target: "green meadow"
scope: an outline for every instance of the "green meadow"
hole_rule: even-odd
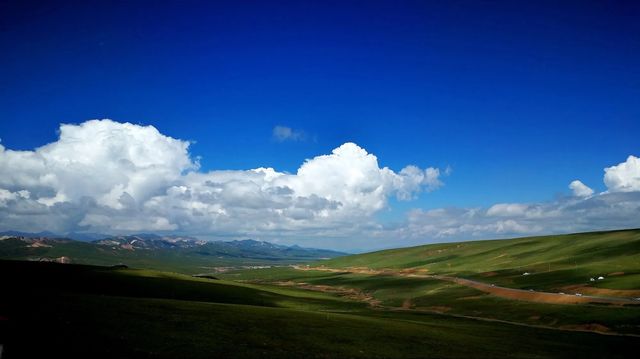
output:
[[[559,289],[577,285],[613,291],[618,295],[640,289],[637,279],[640,230],[431,245],[357,255],[312,263],[299,267],[284,267],[235,271],[200,279],[177,271],[20,261],[0,261],[0,278],[3,287],[0,305],[0,343],[4,344],[4,358],[41,357],[57,353],[74,358],[98,357],[111,358],[410,358],[496,358],[571,358],[626,357],[640,345],[640,306],[634,303],[616,304],[553,304],[507,299],[470,287],[427,276],[433,274],[470,278],[512,288],[534,288],[538,291]],[[409,269],[428,274],[420,277],[397,275]],[[352,268],[378,269],[376,273],[356,272]],[[601,275],[606,279],[590,282],[590,276]]]
[[[365,294],[381,308],[422,311],[563,329],[580,329],[611,333],[640,334],[640,291],[640,230],[585,233],[567,235],[438,244],[388,250],[343,257],[309,264],[309,267],[326,270],[299,270],[292,268],[276,268],[224,273],[223,278],[237,281],[263,284],[289,282],[306,284],[297,286],[320,289],[324,286],[355,289]],[[577,304],[547,303],[503,298],[471,287],[428,277],[430,275],[443,275],[474,280],[502,287],[540,292],[564,293],[569,296],[581,293],[597,296],[628,299],[624,304],[594,303]],[[379,274],[364,274],[358,270],[376,269]],[[418,278],[399,274],[404,273],[420,273]]]
[[[450,275],[479,279],[510,287],[543,290],[558,290],[564,286],[583,284],[595,287],[614,289],[640,289],[640,229],[572,234],[566,235],[521,238],[505,240],[492,240],[437,244],[387,250],[333,259],[321,264],[332,268],[365,267],[375,269],[409,269],[423,270],[428,273]],[[602,275],[604,280],[589,281]]]
[[[620,357],[639,344],[638,338],[536,328],[421,312],[402,312],[375,310],[359,302],[328,294],[292,288],[252,285],[221,280],[195,278],[179,274],[142,270],[46,263],[2,261],[0,265],[5,290],[2,302],[3,329],[6,357],[35,357],[52,353],[64,353],[66,357],[196,358],[297,357],[326,358],[453,357],[494,357],[501,356],[531,358],[542,357]]]

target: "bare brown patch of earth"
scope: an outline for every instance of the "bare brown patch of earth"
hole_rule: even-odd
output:
[[[398,273],[403,275],[416,274],[426,274],[430,271],[427,269],[422,268],[418,269],[414,268],[410,268],[408,269],[403,269],[399,271],[398,272]]]
[[[414,307],[414,306],[410,298],[408,298],[403,301],[402,306],[403,309],[410,309]]]
[[[589,324],[571,325],[564,325],[559,327],[560,329],[577,330],[591,331],[600,332],[610,332],[609,328],[603,325],[596,323],[587,323]]]
[[[339,287],[324,285],[315,285],[303,282],[285,281],[278,281],[274,282],[264,282],[267,283],[282,286],[296,287],[302,289],[327,293],[335,294],[348,299],[367,303],[372,307],[380,307],[381,302],[368,293],[352,288]]]
[[[623,298],[627,298],[640,297],[640,290],[628,290],[614,289],[600,288],[582,285],[574,285],[570,286],[562,287],[563,290],[569,292],[575,291],[584,294],[598,296],[619,297]]]
[[[29,247],[34,248],[47,247],[51,247],[53,246],[44,243],[40,241],[36,241],[34,242],[27,247]]]
[[[471,296],[462,297],[457,299],[458,300],[470,300],[481,299],[485,298],[485,297],[490,294],[483,293],[483,294]]]
[[[486,283],[482,283],[460,278],[450,277],[439,277],[440,279],[452,281],[458,284],[474,288],[503,298],[519,300],[555,304],[584,304],[592,302],[605,302],[609,303],[611,301],[572,295],[564,295],[555,293],[528,291],[502,287],[492,286]]]
[[[427,307],[420,307],[415,309],[435,312],[440,313],[445,313],[451,310],[452,309],[451,307],[443,306],[431,306]]]

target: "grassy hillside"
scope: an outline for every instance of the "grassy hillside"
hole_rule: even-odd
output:
[[[313,358],[474,357],[623,357],[640,343],[638,338],[544,329],[416,312],[373,310],[362,303],[331,294],[288,287],[258,285],[206,279],[153,271],[45,263],[0,261],[0,279],[3,284],[3,294],[0,298],[0,342],[5,344],[4,358],[41,357],[57,353],[69,358],[93,357],[164,358],[201,358],[306,357]]]
[[[432,312],[562,328],[579,328],[609,332],[640,334],[640,301],[632,299],[640,297],[640,229],[555,236],[439,244],[389,250],[343,257],[310,264],[311,270],[284,268],[229,272],[222,275],[226,279],[265,284],[281,284],[318,291],[355,290],[372,302],[386,308]],[[489,292],[448,280],[442,280],[443,276],[475,280],[489,287]],[[519,299],[507,298],[490,291],[503,287],[523,290],[514,294]],[[536,298],[546,292],[553,293],[553,297],[543,302]],[[594,297],[613,298],[610,303],[597,302]],[[625,303],[615,303],[620,298]],[[575,293],[585,295],[578,298]]]
[[[614,289],[640,289],[640,229],[511,239],[436,244],[388,250],[337,258],[318,264],[333,268],[364,267],[376,269],[409,269],[420,270],[426,273],[452,275],[479,279],[516,288],[530,288],[540,290],[556,290],[569,285],[584,284],[595,287]],[[589,281],[602,275],[604,280]]]
[[[291,287],[305,288],[317,291],[332,291],[329,289],[355,290],[382,308],[467,316],[472,317],[559,328],[591,329],[608,332],[640,334],[640,304],[614,305],[592,304],[573,305],[540,303],[505,299],[475,289],[438,279],[403,277],[392,275],[370,275],[346,272],[302,271],[289,268],[275,268],[226,273],[222,277],[239,281],[266,284],[290,283]]]

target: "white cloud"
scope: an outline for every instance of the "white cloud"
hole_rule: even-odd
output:
[[[625,162],[604,169],[605,173],[604,180],[605,184],[610,192],[623,192],[640,191],[640,158],[630,155]]]
[[[572,191],[574,196],[579,197],[587,197],[593,195],[594,191],[594,190],[584,184],[580,181],[579,180],[575,180],[570,183],[569,187]]]
[[[18,192],[13,192],[3,189],[0,188],[0,206],[3,207],[7,207],[9,202],[11,201],[15,201],[21,199],[29,199],[30,195],[29,191],[24,190],[16,191]]]
[[[525,214],[528,209],[529,209],[529,205],[524,204],[512,203],[503,203],[494,205],[487,210],[487,215],[490,216],[502,216],[500,217],[508,216],[521,215]]]
[[[306,133],[301,130],[296,130],[286,126],[277,125],[273,128],[272,133],[273,139],[279,142],[290,141],[302,141],[306,139]]]
[[[430,240],[444,241],[499,238],[528,235],[578,232],[585,231],[640,227],[640,189],[639,182],[640,160],[636,157],[631,156],[624,162],[605,169],[604,181],[609,190],[598,194],[578,180],[573,181],[569,186],[573,193],[573,197],[562,197],[552,201],[533,203],[499,203],[486,208],[441,208],[429,210],[415,209],[410,211],[405,222],[372,231],[372,236],[379,238],[399,238],[399,244],[404,245],[423,243]]]
[[[376,157],[353,143],[347,143],[335,149],[328,155],[317,156],[304,162],[295,174],[282,173],[270,168],[261,168],[245,171],[212,171],[207,173],[193,172],[183,177],[180,187],[170,187],[164,194],[153,198],[145,204],[148,209],[153,209],[168,218],[175,218],[182,228],[200,228],[207,231],[225,230],[253,234],[271,231],[303,231],[311,229],[335,230],[342,231],[367,222],[373,214],[386,207],[389,197],[394,195],[403,200],[429,185],[423,170],[406,168],[397,173],[387,168],[380,168]]]
[[[579,232],[597,230],[631,228],[640,227],[640,192],[628,192],[624,193],[602,193],[588,197],[565,197],[554,201],[524,204],[500,204],[485,208],[442,208],[429,210],[415,209],[410,211],[405,222],[372,231],[371,236],[380,240],[394,238],[398,239],[393,246],[417,244],[432,241],[452,241],[478,239],[505,238],[516,236]]]
[[[402,200],[410,199],[423,190],[433,190],[442,185],[439,169],[408,166],[397,172],[385,167],[381,168],[376,157],[354,143],[346,143],[329,153],[306,160],[294,174],[279,172],[272,168],[260,168],[241,171],[199,171],[199,165],[188,154],[189,143],[163,135],[152,126],[142,126],[105,120],[93,120],[77,125],[61,125],[59,140],[31,151],[12,151],[0,146],[0,229],[71,231],[180,231],[194,234],[279,236],[293,233],[299,237],[341,236],[375,226],[372,215],[387,207],[389,198],[395,196]]]
[[[90,197],[96,200],[98,204],[116,208],[122,208],[121,198],[125,193],[137,202],[143,202],[174,181],[180,178],[184,171],[197,169],[198,165],[191,160],[187,151],[189,143],[162,135],[153,126],[139,126],[127,123],[122,124],[109,120],[92,120],[79,125],[61,124],[59,140],[39,148],[34,151],[12,151],[0,146],[0,188],[29,190],[37,196],[40,203],[51,205],[60,202],[75,202],[84,197]]]
[[[345,143],[327,154],[314,157],[303,162],[294,174],[266,167],[244,170],[203,172],[188,151],[190,143],[164,135],[152,126],[142,126],[105,120],[93,120],[77,125],[61,125],[59,140],[31,151],[14,151],[0,146],[0,230],[69,232],[74,231],[109,232],[170,231],[201,236],[251,236],[270,239],[305,239],[337,248],[396,246],[446,240],[461,240],[632,227],[640,227],[640,160],[632,155],[623,163],[605,169],[606,192],[596,193],[580,181],[573,181],[570,185],[574,195],[540,203],[499,203],[488,207],[420,209],[411,210],[404,221],[392,225],[378,222],[374,215],[388,207],[389,199],[410,200],[422,192],[434,190],[442,186],[442,176],[452,172],[431,167],[424,169],[409,165],[397,171],[379,165],[377,157],[354,143]]]

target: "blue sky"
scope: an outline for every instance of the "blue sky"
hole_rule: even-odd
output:
[[[608,189],[603,182],[603,168],[623,163],[629,155],[638,155],[640,126],[640,6],[637,2],[555,1],[527,2],[476,1],[252,2],[48,2],[10,1],[0,4],[0,139],[8,150],[29,150],[56,141],[60,124],[105,118],[155,127],[165,136],[196,142],[188,148],[193,158],[200,156],[201,171],[272,167],[279,171],[295,172],[304,160],[330,152],[346,142],[354,142],[377,157],[380,165],[399,171],[407,165],[453,169],[438,190],[417,195],[413,201],[399,201],[389,195],[389,205],[374,215],[382,222],[401,221],[411,209],[489,207],[497,203],[538,203],[570,195],[568,184],[577,178],[599,193]],[[276,141],[271,133],[278,124],[306,134],[299,140]]]

